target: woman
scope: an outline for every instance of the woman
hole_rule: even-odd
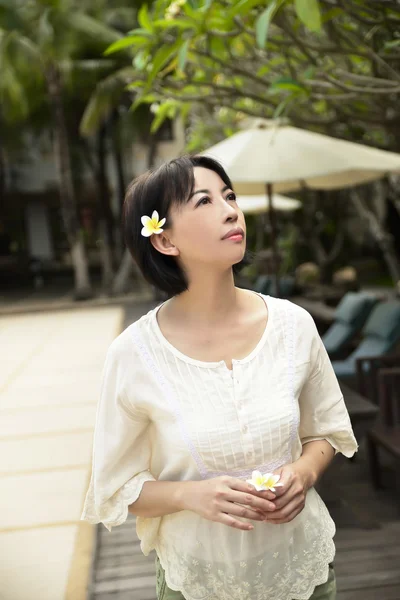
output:
[[[310,598],[331,599],[335,598],[333,521],[313,486],[338,450],[350,458],[357,448],[342,395],[325,350],[310,314],[288,301],[267,297],[234,286],[234,273],[245,256],[246,226],[230,181],[220,164],[207,157],[182,157],[138,178],[128,190],[124,207],[123,226],[128,247],[146,279],[171,298],[130,326],[112,344],[107,355],[94,441],[93,472],[82,518],[94,523],[103,522],[108,529],[125,521],[128,511],[137,516],[137,529],[144,554],[157,550],[157,592],[159,600],[305,600]],[[278,485],[267,491],[257,491],[252,472],[273,473]]]

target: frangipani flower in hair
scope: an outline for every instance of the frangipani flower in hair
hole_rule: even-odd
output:
[[[276,475],[269,473],[262,475],[260,471],[253,471],[251,479],[246,481],[251,485],[258,491],[270,491],[275,492],[275,488],[284,485],[281,483],[277,483],[280,479],[280,475]]]
[[[149,237],[153,234],[159,234],[163,232],[162,226],[166,223],[166,217],[159,221],[159,215],[157,211],[153,211],[151,218],[148,216],[142,216],[141,220],[143,227],[140,233],[145,237]]]

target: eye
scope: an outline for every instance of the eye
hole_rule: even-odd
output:
[[[204,205],[210,202],[210,199],[208,197],[204,197],[197,203],[196,207],[201,206],[199,205]]]
[[[233,192],[232,192],[228,194],[226,198],[227,201],[232,201],[236,202],[237,198],[235,193]]]

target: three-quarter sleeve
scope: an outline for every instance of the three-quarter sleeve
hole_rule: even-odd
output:
[[[151,455],[151,445],[148,433],[149,421],[145,414],[127,402],[125,385],[127,369],[111,346],[106,358],[102,379],[100,398],[97,410],[93,446],[92,473],[81,519],[95,524],[102,522],[110,532],[112,527],[122,524],[127,518],[129,505],[136,501],[140,494],[144,483],[155,479],[149,470]]]
[[[357,451],[358,445],[354,436],[349,416],[340,387],[328,355],[312,319],[309,315],[309,325],[312,329],[312,337],[309,370],[299,396],[300,418],[299,434],[302,445],[311,441],[325,439],[332,445],[336,452],[339,452],[350,458]]]

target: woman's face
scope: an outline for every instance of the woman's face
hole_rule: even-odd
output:
[[[194,167],[194,173],[195,183],[194,192],[186,205],[173,206],[171,210],[171,217],[172,225],[170,229],[167,222],[165,230],[166,235],[178,251],[177,255],[185,268],[189,268],[207,264],[218,264],[223,268],[227,268],[241,261],[245,253],[246,239],[246,226],[244,216],[236,201],[236,195],[221,179],[218,174],[211,170],[201,167]]]

